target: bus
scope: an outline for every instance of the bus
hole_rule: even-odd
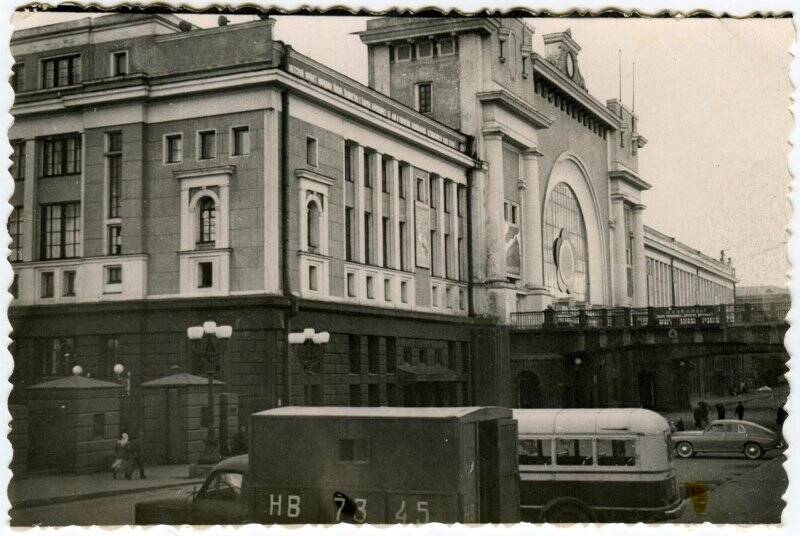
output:
[[[518,426],[518,453],[521,519],[530,522],[658,522],[680,517],[686,505],[678,489],[668,422],[657,413],[639,408],[615,409],[513,409],[513,416]]]

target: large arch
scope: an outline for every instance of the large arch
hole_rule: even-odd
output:
[[[606,254],[605,227],[602,223],[597,196],[585,167],[577,156],[570,152],[564,152],[555,161],[548,177],[541,214],[540,228],[544,233],[546,208],[553,191],[559,183],[566,183],[575,195],[583,215],[586,231],[588,254],[589,295],[587,301],[592,304],[608,304],[608,283],[606,275]],[[550,244],[543,244],[542,256],[550,251]]]

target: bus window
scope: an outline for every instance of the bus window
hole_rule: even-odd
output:
[[[597,439],[597,448],[598,464],[602,466],[631,466],[635,465],[635,441],[632,439]]]
[[[592,439],[558,439],[556,447],[556,461],[557,465],[592,465],[593,461],[592,444]]]
[[[518,444],[518,461],[519,465],[552,465],[552,439],[521,439]]]

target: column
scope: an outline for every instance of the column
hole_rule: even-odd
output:
[[[439,267],[439,275],[446,278],[447,277],[446,268],[446,257],[445,238],[446,230],[444,204],[444,197],[445,193],[444,184],[445,178],[437,175],[431,175],[431,179],[435,178],[435,184],[437,200],[438,202],[436,208],[437,227],[438,231],[437,236],[439,242],[437,246],[438,252],[437,266]]]
[[[389,179],[390,183],[391,211],[391,217],[392,239],[391,243],[393,251],[392,254],[392,268],[397,269],[401,269],[400,260],[400,234],[399,230],[400,224],[400,215],[399,186],[401,179],[399,173],[399,163],[396,159],[392,159],[389,167],[390,175]]]
[[[31,261],[38,257],[34,251],[35,245],[34,235],[36,227],[35,223],[36,219],[38,201],[37,196],[36,161],[36,143],[35,139],[25,140],[25,168],[23,201],[22,218],[22,238],[21,243],[22,249],[21,253],[23,261]]]
[[[363,146],[357,145],[355,148],[355,158],[351,158],[352,165],[355,166],[355,197],[354,201],[355,209],[355,230],[356,258],[359,263],[366,263],[364,212],[365,191],[364,180],[364,158],[369,157],[365,154]]]
[[[542,219],[540,195],[540,185],[538,160],[543,155],[534,149],[530,149],[522,154],[523,162],[524,185],[521,192],[522,210],[522,270],[523,284],[530,289],[542,289],[543,285]]]
[[[372,249],[375,253],[375,264],[379,266],[383,266],[383,209],[382,186],[382,165],[383,159],[380,153],[374,152],[369,163],[371,167],[371,173],[374,179],[372,188],[373,222],[373,247]]]
[[[504,197],[503,162],[502,135],[496,132],[484,133],[483,139],[485,146],[485,158],[488,164],[488,178],[486,188],[485,204],[486,248],[486,283],[505,282],[507,277],[507,270],[506,265],[503,209]],[[477,226],[481,224],[480,220],[476,222]]]
[[[406,256],[408,267],[410,271],[415,271],[416,263],[416,239],[415,216],[416,191],[413,182],[413,172],[411,164],[405,164],[401,169],[400,179],[404,182],[406,197]]]
[[[450,263],[452,278],[458,280],[459,268],[458,241],[460,236],[458,221],[458,190],[456,182],[449,180],[446,182],[445,195],[449,198],[450,214],[449,213],[450,220],[451,250],[449,253],[451,259]]]
[[[638,204],[633,207],[633,260],[634,282],[634,297],[633,299],[635,307],[647,307],[647,277],[646,262],[644,248],[644,213],[645,205]]]
[[[624,202],[622,196],[612,195],[611,199],[612,209],[612,216],[614,221],[613,234],[613,248],[612,267],[614,286],[614,297],[613,301],[614,305],[620,307],[628,305],[627,294],[627,281],[625,247],[625,225]]]

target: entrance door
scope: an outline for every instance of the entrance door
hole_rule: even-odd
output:
[[[655,387],[653,375],[650,371],[641,371],[639,374],[639,396],[641,407],[648,409],[652,409],[655,405]]]
[[[520,408],[539,408],[543,407],[542,398],[542,393],[540,381],[538,377],[534,372],[528,371],[523,371],[519,376],[519,388],[518,399]]]
[[[67,412],[66,405],[58,405],[44,408],[32,415],[30,434],[30,467],[35,470],[54,469],[64,469],[67,461],[64,445],[64,438],[68,437],[67,430]]]
[[[181,463],[178,438],[180,413],[178,388],[168,388],[165,393],[165,431],[164,436],[166,460],[167,463]]]

